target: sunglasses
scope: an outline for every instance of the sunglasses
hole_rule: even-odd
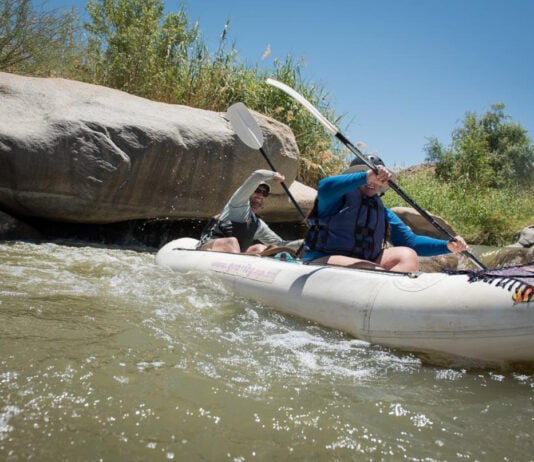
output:
[[[269,196],[269,191],[267,189],[263,188],[258,188],[254,191],[256,194],[260,194],[265,198]]]

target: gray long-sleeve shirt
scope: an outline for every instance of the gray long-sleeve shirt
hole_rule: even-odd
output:
[[[274,171],[260,169],[253,172],[245,181],[234,193],[230,199],[225,205],[218,220],[222,221],[245,222],[251,219],[253,212],[250,205],[250,197],[261,182],[271,180],[276,176]],[[259,225],[253,240],[257,240],[265,244],[285,245],[290,242],[284,240],[272,230],[269,227],[263,220],[259,219]]]

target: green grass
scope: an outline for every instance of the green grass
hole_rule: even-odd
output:
[[[400,172],[397,181],[400,187],[421,207],[430,213],[441,216],[460,234],[470,243],[482,245],[504,245],[514,242],[516,233],[524,227],[534,223],[534,204],[532,200],[534,196],[534,184],[524,188],[518,186],[501,189],[482,189],[475,186],[467,188],[454,183],[441,183],[436,180],[431,169],[422,168],[410,171]],[[388,207],[403,206],[408,205],[393,191],[389,191],[384,197],[384,201]]]

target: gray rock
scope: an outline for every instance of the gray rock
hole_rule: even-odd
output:
[[[446,270],[459,270],[466,269],[470,267],[466,257],[462,255],[450,253],[431,257],[419,257],[420,265],[420,271],[425,272],[440,272]]]
[[[395,212],[404,223],[409,226],[414,233],[440,239],[448,239],[445,235],[434,227],[431,223],[420,215],[414,208],[408,207],[395,207],[390,210]],[[436,215],[429,214],[431,217],[453,236],[457,234],[449,224],[442,218]]]
[[[529,263],[534,263],[534,247],[529,248],[508,246],[497,249],[484,256],[484,260],[489,268],[498,268],[512,266],[523,265]]]
[[[219,212],[232,193],[253,170],[269,167],[259,152],[245,146],[233,131],[224,114],[177,105],[154,102],[112,89],[64,79],[32,78],[0,72],[0,208],[17,214],[65,222],[86,223],[111,223],[128,220],[165,217],[202,219]],[[294,182],[297,169],[298,150],[292,131],[286,126],[259,114],[254,114],[265,136],[264,147],[276,168],[286,176],[286,182],[298,200],[303,193],[303,207],[307,208],[312,192]],[[292,220],[299,221],[300,217],[285,196],[281,187],[277,184],[272,190],[279,198],[274,207],[265,208],[264,218],[274,221]]]
[[[531,225],[526,227],[520,231],[517,243],[518,244],[523,247],[528,248],[534,246],[534,225]]]
[[[38,241],[42,239],[43,237],[36,229],[24,222],[15,218],[10,215],[0,211],[0,240],[25,240]]]

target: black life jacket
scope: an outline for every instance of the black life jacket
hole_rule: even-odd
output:
[[[226,237],[235,237],[238,241],[242,252],[243,252],[254,243],[254,236],[259,226],[259,219],[253,212],[250,219],[246,222],[238,222],[227,220],[220,220],[219,215],[216,216],[211,219],[202,231],[200,239],[201,243],[206,242],[211,239]]]
[[[343,205],[340,210],[330,216],[319,218],[317,208],[317,199],[309,219],[311,226],[306,237],[306,244],[309,249],[319,251],[329,255],[342,255],[374,261],[379,257],[384,247],[388,230],[385,208],[380,198],[376,196],[369,197],[362,194],[357,189],[345,194]]]

